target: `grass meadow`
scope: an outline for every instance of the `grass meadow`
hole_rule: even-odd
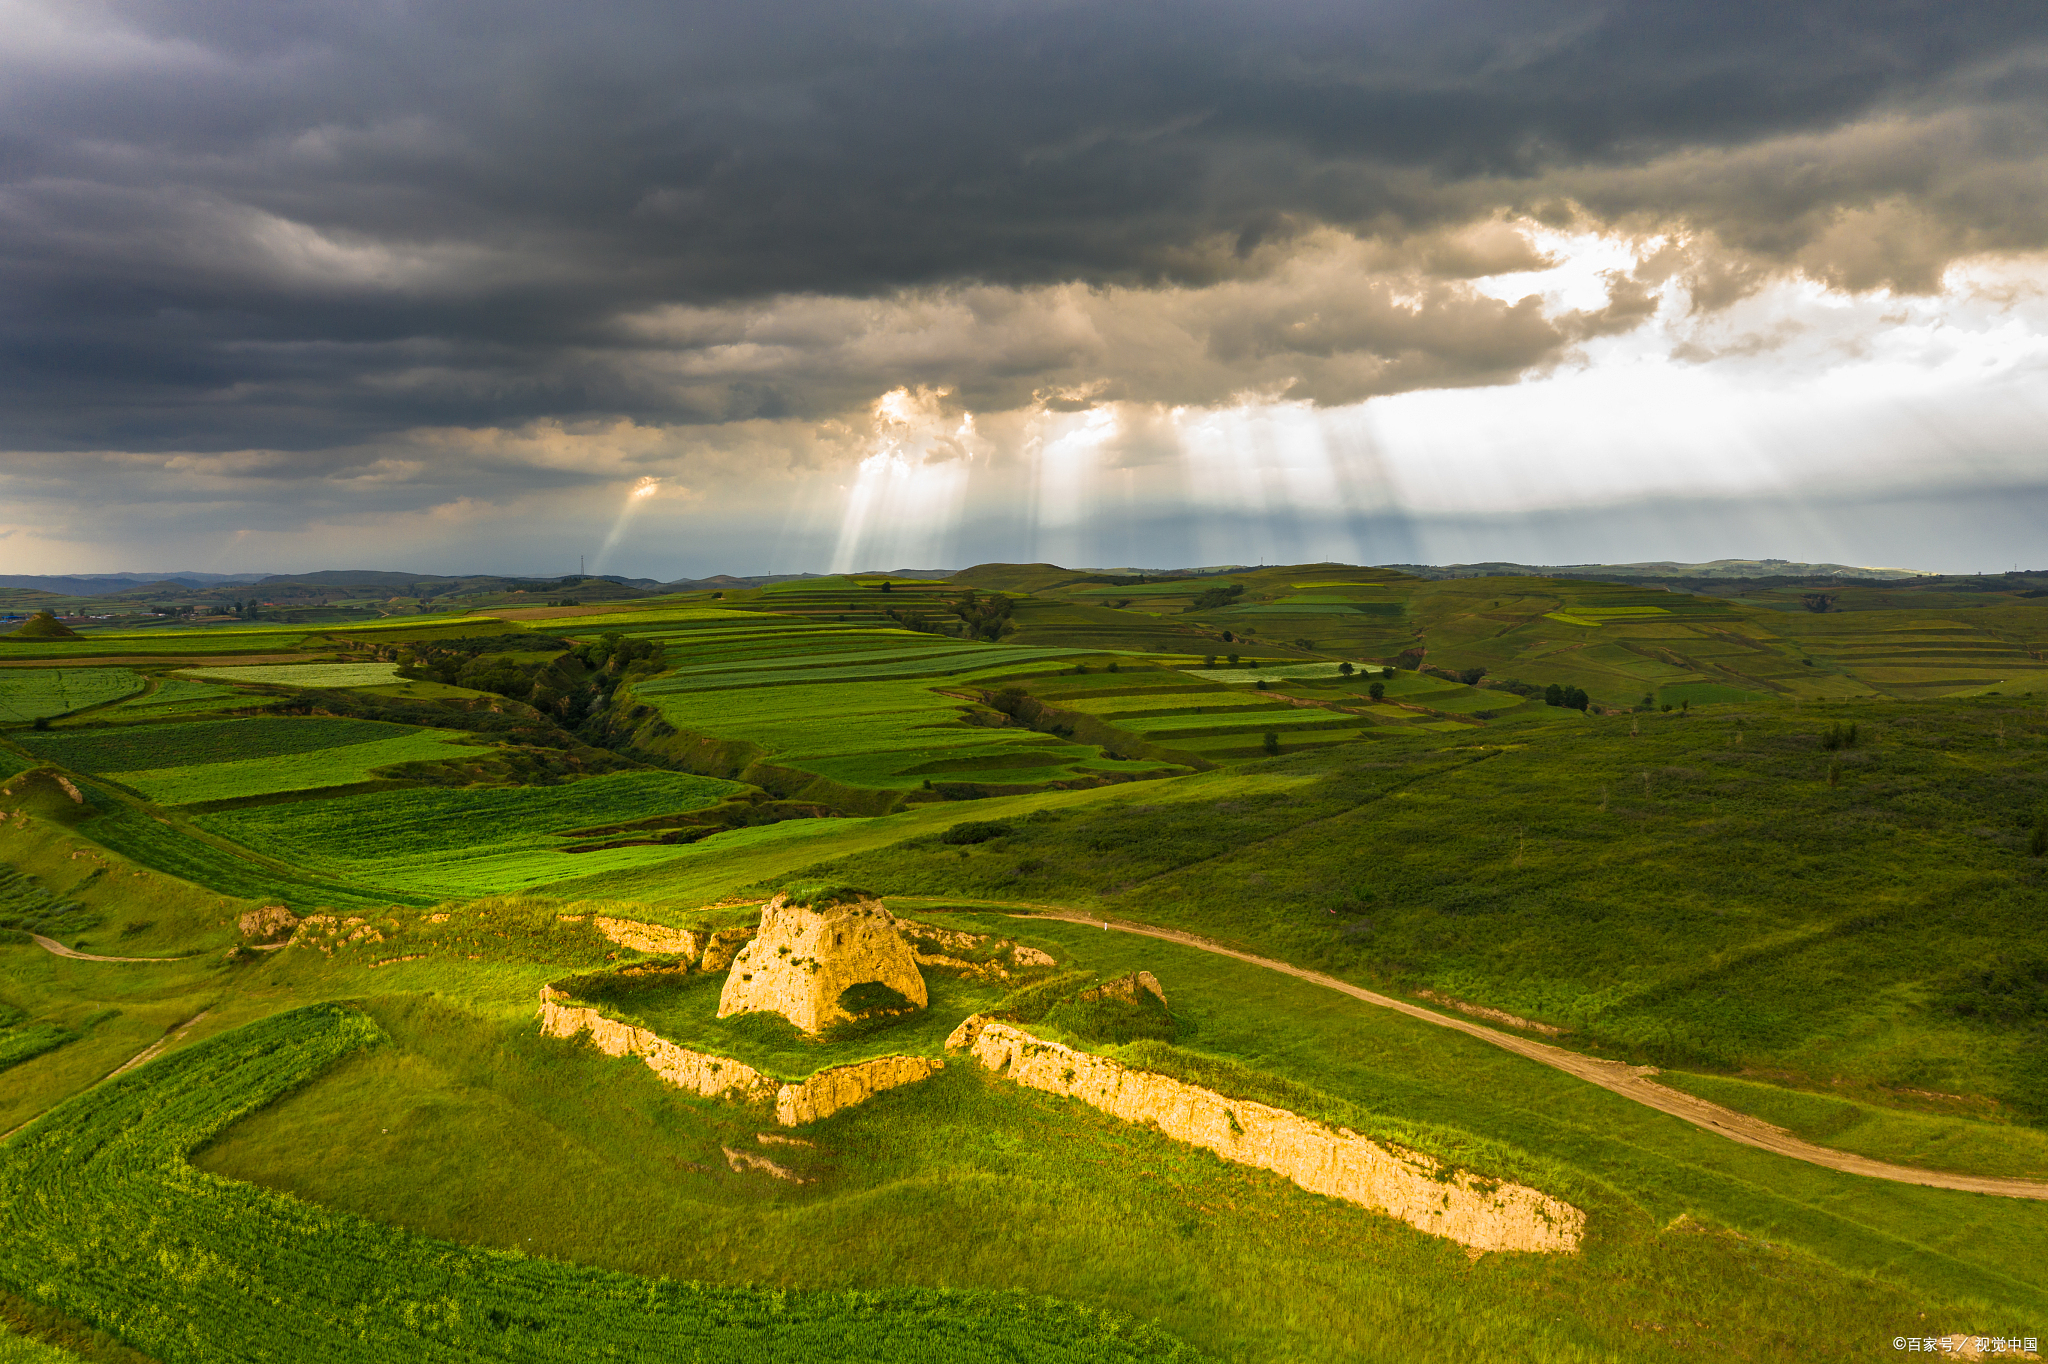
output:
[[[0,668],[0,724],[19,724],[108,704],[142,691],[146,684],[141,676],[126,668]]]

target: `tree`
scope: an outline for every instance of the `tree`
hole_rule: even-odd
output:
[[[1545,703],[1549,706],[1563,706],[1565,702],[1565,689],[1558,684],[1553,683],[1546,687],[1544,694]]]
[[[1382,682],[1376,681],[1369,685],[1369,697],[1374,701],[1379,701],[1383,699],[1385,692],[1385,687]]]
[[[1340,663],[1339,668],[1340,675],[1348,677],[1354,674],[1354,667],[1349,661]]]
[[[1587,709],[1590,701],[1588,694],[1582,689],[1573,687],[1566,694],[1564,703],[1567,707],[1583,712]]]
[[[1230,643],[1235,641],[1235,637],[1231,631],[1225,630],[1222,635],[1222,638],[1225,643]]]
[[[1396,671],[1394,667],[1390,666],[1384,666],[1381,671],[1382,678],[1391,679]]]
[[[1228,662],[1229,666],[1234,668],[1239,665],[1239,655],[1235,653],[1228,654]]]
[[[1263,737],[1263,747],[1265,752],[1270,755],[1277,755],[1281,752],[1279,737],[1276,731],[1266,731]]]
[[[1204,667],[1207,669],[1214,669],[1216,665],[1217,655],[1213,654],[1204,655]]]
[[[1254,683],[1257,690],[1265,691],[1270,689],[1270,683],[1267,679],[1261,678]]]
[[[1460,671],[1457,676],[1460,681],[1466,685],[1476,685],[1486,674],[1487,670],[1483,667],[1470,667]]]
[[[892,583],[886,579],[880,583],[880,590],[885,593],[891,591]]]

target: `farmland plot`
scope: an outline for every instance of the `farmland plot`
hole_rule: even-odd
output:
[[[376,769],[400,763],[479,757],[479,746],[469,735],[455,731],[412,730],[391,726],[401,731],[392,737],[298,753],[192,765],[111,772],[103,774],[164,805],[181,805],[348,785],[375,778]]]
[[[0,669],[0,723],[23,723],[42,717],[62,715],[140,692],[146,684],[143,678],[128,668],[30,668]]]
[[[741,789],[735,782],[668,772],[626,772],[594,777],[554,787],[395,790],[222,811],[198,817],[201,828],[320,873],[441,897],[505,893],[552,881],[687,855],[687,847],[643,846],[573,854],[560,851],[572,831],[700,810]]]
[[[262,665],[206,667],[184,669],[185,676],[203,681],[252,683],[283,686],[318,688],[345,688],[389,685],[398,680],[397,664],[372,662],[363,663]]]
[[[22,743],[41,758],[70,769],[91,774],[145,770],[290,755],[384,740],[412,729],[370,721],[321,718],[253,717],[240,719],[115,730],[85,730],[22,735]]]

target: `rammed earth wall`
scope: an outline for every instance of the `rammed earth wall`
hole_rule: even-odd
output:
[[[541,990],[540,1014],[542,1035],[569,1039],[587,1031],[598,1049],[613,1057],[637,1056],[665,1082],[690,1093],[742,1104],[772,1107],[778,1124],[789,1127],[815,1121],[863,1102],[875,1094],[927,1078],[945,1063],[921,1057],[888,1056],[822,1071],[800,1084],[783,1084],[739,1062],[682,1047],[651,1032],[603,1017],[597,1010],[568,1003],[560,993],[545,985]]]
[[[1259,1103],[1237,1099],[1038,1038],[1020,1029],[976,1016],[965,1021],[948,1040],[949,1049],[966,1049],[983,1066],[1025,1086],[1078,1099],[1126,1121],[1153,1124],[1167,1136],[1207,1149],[1227,1160],[1274,1171],[1308,1190],[1390,1214],[1424,1231],[1485,1251],[1576,1252],[1586,1221],[1581,1210],[1530,1187],[1481,1179],[1463,1171],[1447,1170],[1434,1159]]]

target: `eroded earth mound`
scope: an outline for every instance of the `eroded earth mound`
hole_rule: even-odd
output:
[[[900,932],[897,920],[880,901],[862,891],[842,890],[779,893],[764,907],[758,935],[735,956],[720,1001],[718,1017],[750,1012],[777,1012],[803,1031],[814,1034],[866,1015],[927,1006],[929,997],[912,950]]]

